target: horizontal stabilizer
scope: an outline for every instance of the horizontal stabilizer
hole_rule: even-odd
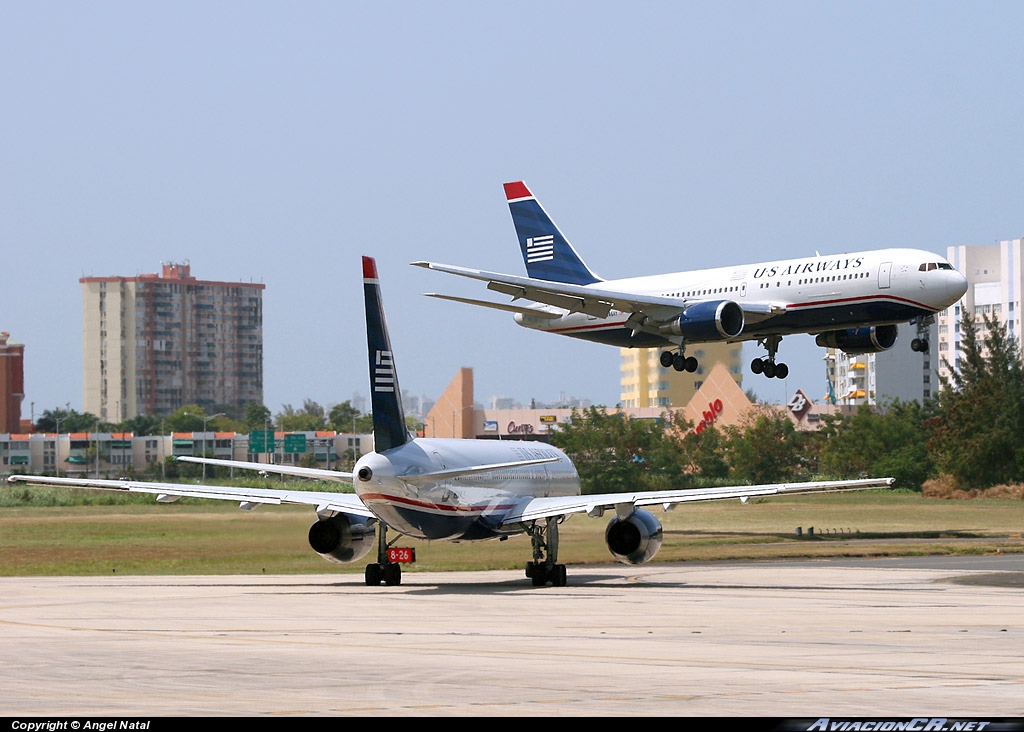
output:
[[[187,456],[177,456],[176,461],[187,462],[241,469],[254,470],[267,473],[271,473],[323,480],[341,482],[351,484],[353,480],[353,474],[331,470],[253,462],[238,461],[210,458],[203,458]]]
[[[434,298],[490,308],[513,313],[528,315],[535,317],[554,319],[560,317],[557,313],[526,307],[467,298],[446,295],[435,293],[424,293],[426,296]]]
[[[558,462],[563,458],[557,457],[551,457],[527,460],[476,466],[464,468],[451,469],[396,476],[402,481],[412,484],[428,484],[460,477],[542,464]]]

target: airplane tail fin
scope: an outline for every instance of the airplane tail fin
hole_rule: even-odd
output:
[[[504,183],[504,188],[526,267],[529,277],[562,283],[584,285],[603,281],[590,270],[541,205],[522,181]]]
[[[410,439],[401,402],[401,395],[385,318],[375,260],[363,255],[362,260],[370,382],[375,451],[379,452],[405,444]]]

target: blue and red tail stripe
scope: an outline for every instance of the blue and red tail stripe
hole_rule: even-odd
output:
[[[503,184],[526,268],[529,277],[555,282],[580,285],[592,284],[603,280],[589,269],[522,180]]]

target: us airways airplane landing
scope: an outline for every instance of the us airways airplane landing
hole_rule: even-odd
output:
[[[967,290],[967,279],[938,254],[914,249],[887,249],[607,280],[594,274],[522,181],[504,184],[527,273],[524,277],[422,261],[413,265],[487,282],[487,289],[513,297],[511,302],[503,303],[432,293],[428,296],[513,312],[516,323],[529,328],[621,347],[662,347],[661,365],[692,373],[699,367],[696,358],[686,356],[687,345],[714,342],[758,341],[767,351],[766,357],[753,360],[752,372],[785,379],[789,368],[776,358],[783,335],[815,334],[817,344],[855,354],[884,351],[895,345],[898,323],[926,319],[960,299]],[[927,351],[928,342],[915,338],[912,349]]]
[[[395,361],[387,330],[375,261],[365,256],[362,263],[375,450],[357,460],[352,474],[319,469],[181,456],[180,460],[272,472],[354,484],[355,493],[322,492],[19,475],[9,476],[8,481],[154,494],[158,501],[171,502],[183,496],[236,501],[248,511],[262,504],[303,504],[315,507],[318,518],[308,533],[312,549],[328,560],[346,564],[360,560],[376,546],[376,561],[365,566],[366,585],[400,585],[402,564],[414,558],[414,552],[393,547],[387,538],[388,529],[416,539],[466,541],[506,538],[521,533],[531,537],[533,559],[526,564],[526,575],[535,586],[566,585],[566,567],[558,562],[558,526],[577,512],[600,518],[607,510],[614,513],[605,531],[606,546],[618,561],[634,565],[653,559],[662,544],[662,524],[644,507],[659,505],[666,509],[685,502],[884,487],[892,485],[892,478],[685,490],[581,495],[578,474],[571,460],[557,447],[535,442],[410,437],[406,427]]]

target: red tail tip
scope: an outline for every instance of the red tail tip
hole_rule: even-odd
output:
[[[362,256],[363,275],[364,279],[378,279],[376,265],[374,258],[366,256]]]
[[[506,194],[507,200],[520,199],[518,198],[532,197],[532,195],[524,182],[520,181],[505,183],[504,188]]]

